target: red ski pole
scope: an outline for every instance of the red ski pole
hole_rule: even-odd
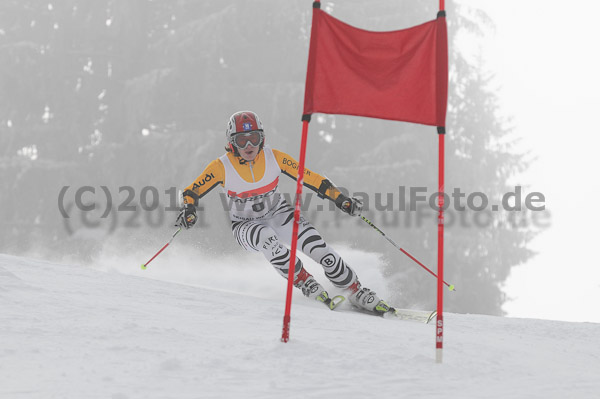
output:
[[[435,277],[437,278],[437,275],[409,253],[403,249],[397,244],[392,240],[369,220],[360,214],[361,219],[363,220],[382,235],[389,242],[395,247],[419,265],[426,270]],[[442,282],[447,286],[450,291],[455,291],[455,286],[444,281]]]
[[[175,237],[182,229],[180,226],[179,228],[173,235],[167,244],[164,245],[151,259],[145,263],[141,265],[141,269],[144,270],[148,269],[147,268],[147,265],[160,254],[163,250],[167,248],[173,240]]]

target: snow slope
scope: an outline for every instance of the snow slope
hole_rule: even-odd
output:
[[[203,287],[167,282],[95,267],[58,264],[0,254],[0,398],[145,398],[409,398],[596,398],[600,389],[600,324],[559,322],[471,315],[446,314],[444,364],[435,364],[434,326],[395,320],[387,320],[353,312],[332,312],[316,303],[297,297],[292,308],[291,342],[280,343],[284,297],[277,300],[214,290]]]

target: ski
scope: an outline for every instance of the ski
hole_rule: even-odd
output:
[[[437,314],[437,311],[426,311],[406,309],[400,309],[392,308],[395,310],[383,314],[384,317],[392,317],[404,320],[414,321],[423,323],[428,324],[433,320],[434,320]],[[385,315],[392,314],[389,316]]]
[[[417,322],[419,323],[428,324],[434,319],[437,314],[437,311],[425,311],[405,309],[396,309],[392,307],[390,311],[382,313],[361,309],[353,305],[350,309],[353,311],[361,313],[385,318],[386,319],[397,319],[405,321]]]
[[[389,306],[382,301],[384,306],[383,309],[371,311],[360,308],[352,304],[348,308],[347,306],[341,307],[339,306],[347,299],[342,295],[337,295],[333,297],[329,297],[325,291],[316,299],[325,304],[330,310],[334,310],[338,309],[342,311],[346,309],[361,313],[387,318],[394,318],[402,320],[418,322],[428,324],[434,319],[437,314],[437,311],[427,311],[407,309],[401,309]],[[388,307],[390,311],[385,311]]]
[[[436,317],[438,311],[428,311],[408,309],[402,309],[390,307],[390,311],[386,312],[369,311],[353,305],[349,307],[342,307],[338,309],[342,310],[346,309],[365,314],[382,317],[388,319],[398,319],[406,321],[410,321],[428,324]],[[331,303],[327,302],[326,305],[328,305],[331,310],[335,310],[345,299],[341,294],[331,299]],[[334,299],[336,303],[333,305]]]

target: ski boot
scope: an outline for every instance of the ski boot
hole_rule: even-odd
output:
[[[309,273],[302,269],[295,281],[294,286],[301,289],[305,297],[313,298],[329,307],[332,311],[346,299],[342,296],[337,296],[330,298],[328,294],[318,282]]]
[[[367,288],[362,288],[358,281],[349,287],[349,299],[352,304],[359,309],[377,314],[383,316],[389,313],[394,314],[396,310],[377,296],[375,292]]]

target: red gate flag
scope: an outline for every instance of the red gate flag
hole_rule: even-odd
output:
[[[445,126],[448,83],[447,31],[444,14],[435,20],[408,29],[385,32],[372,32],[353,27],[329,15],[318,8],[314,8],[305,92],[304,115],[315,113],[344,114],[410,122],[436,126]]]

